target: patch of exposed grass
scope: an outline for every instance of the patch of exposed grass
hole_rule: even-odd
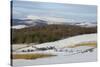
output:
[[[55,56],[56,55],[46,54],[13,54],[12,59],[34,59],[47,57]]]
[[[95,42],[90,42],[86,43],[83,43],[72,46],[68,46],[71,48],[82,46],[86,46],[97,47],[97,43]]]

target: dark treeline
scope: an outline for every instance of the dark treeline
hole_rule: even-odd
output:
[[[33,26],[35,27],[31,27],[20,29],[12,29],[12,44],[21,43],[41,43],[55,41],[57,40],[66,38],[72,36],[83,34],[96,33],[97,31],[97,27],[82,27],[78,26],[66,25],[46,25],[48,26],[39,27]]]

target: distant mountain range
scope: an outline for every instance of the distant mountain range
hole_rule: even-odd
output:
[[[20,19],[12,19],[12,28],[17,29],[25,28],[25,27],[38,26],[38,27],[45,26],[51,24],[56,24],[69,25],[73,25],[85,27],[93,27],[97,26],[97,23],[95,22],[58,22],[60,23],[57,22],[44,20],[38,19],[33,20],[31,19],[22,19],[24,20]]]
[[[38,24],[38,26],[47,25],[46,21],[47,22],[48,21],[41,20],[39,19],[35,20],[27,19],[23,20],[17,19],[13,19],[12,22],[12,26],[21,25],[33,26],[37,26]]]

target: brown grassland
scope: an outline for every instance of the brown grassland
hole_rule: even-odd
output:
[[[73,46],[69,46],[69,48],[73,48],[81,46],[86,46],[97,47],[97,43],[95,42],[87,42],[89,43],[85,43],[77,44]]]
[[[46,54],[13,54],[12,57],[12,59],[33,59],[42,58],[55,56],[56,55]]]

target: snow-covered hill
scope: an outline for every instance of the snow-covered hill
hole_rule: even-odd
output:
[[[44,26],[48,25],[47,24],[46,22],[48,22],[43,20],[38,19],[34,20],[30,19],[22,19],[24,20],[18,19],[13,19],[12,23],[13,21],[12,26],[12,28],[15,29],[20,29],[33,26],[41,26],[39,27]]]
[[[35,45],[33,44],[34,45],[31,44],[30,46],[22,48],[22,49],[17,50],[18,54],[19,52],[23,52],[24,49],[26,53],[28,53],[27,50],[32,50],[30,49],[34,50],[37,50],[35,49],[42,50],[40,52],[43,50],[41,49],[47,50],[51,49],[55,49],[56,48],[58,50],[63,48],[63,50],[66,46],[66,48],[70,46],[72,46],[83,43],[93,42],[97,42],[97,34],[95,33],[93,34],[87,34],[75,36],[64,39],[53,42],[44,43]],[[36,52],[38,51],[34,51]],[[18,49],[18,48],[17,47],[17,49]],[[15,50],[16,50],[16,49],[15,48]],[[49,52],[50,52],[50,51],[49,50]],[[51,52],[52,52],[52,51],[51,50]]]
[[[29,60],[25,59],[27,60],[23,59],[13,59],[13,65],[16,66],[22,66],[26,65],[24,66],[31,65],[36,65],[47,64],[62,63],[68,63],[81,62],[85,62],[96,61],[97,59],[97,48],[92,46],[80,46],[72,48],[67,46],[70,46],[82,43],[91,42],[97,42],[97,34],[96,33],[92,34],[88,34],[80,35],[68,38],[53,42],[46,43],[35,45],[30,44],[32,45],[26,45],[26,44],[22,47],[21,45],[21,47],[19,50],[18,47],[17,48],[18,50],[14,51],[13,54],[38,54],[36,53],[41,54],[48,54],[55,55],[57,56],[49,57],[35,59],[31,59]],[[51,46],[52,48],[52,46],[56,48],[56,50],[54,49],[50,49]],[[22,45],[24,44],[20,44]],[[47,50],[44,50],[45,49]]]
[[[11,27],[14,29],[20,29],[28,27],[27,25],[16,25]]]
[[[75,23],[74,25],[85,27],[96,27],[97,25],[97,23],[90,22],[92,23],[86,22],[82,22],[84,23]]]
[[[58,48],[61,48],[67,46],[65,47],[69,46],[74,45],[81,43],[88,42],[96,42],[97,40],[97,34],[93,33],[95,34],[87,34],[75,36],[64,39],[53,42],[44,43],[36,45],[36,47],[41,47],[54,46]]]
[[[12,28],[15,29],[19,29],[27,27],[36,26],[44,26],[52,24],[57,24],[70,25],[80,26],[85,27],[96,27],[97,25],[97,23],[95,22],[73,22],[75,21],[66,22],[52,21],[47,20],[35,19],[22,19],[24,20],[18,19],[13,19],[12,24]]]

